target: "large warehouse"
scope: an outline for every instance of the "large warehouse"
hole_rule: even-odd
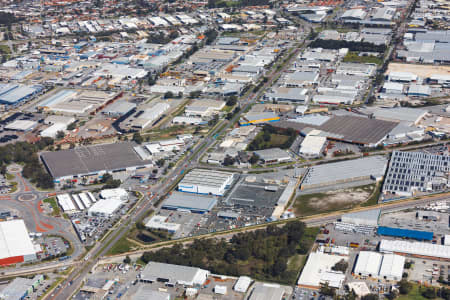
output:
[[[348,257],[345,256],[331,255],[319,252],[312,252],[309,256],[307,261],[298,280],[297,285],[305,288],[320,289],[321,285],[327,283],[330,287],[337,288],[341,287],[345,279],[345,275],[341,272],[337,272],[330,269],[335,265],[342,260],[348,261]]]
[[[354,181],[369,180],[367,179],[380,180],[384,175],[387,164],[387,159],[382,156],[372,156],[368,157],[321,165],[314,166],[309,168],[301,184],[301,189],[308,189],[332,185]]]
[[[398,124],[397,122],[393,122],[356,116],[335,116],[320,116],[323,122],[317,123],[311,123],[306,121],[302,118],[291,120],[281,121],[273,124],[274,127],[283,128],[292,128],[301,133],[305,130],[317,129],[323,132],[322,134],[329,139],[351,143],[368,147],[374,147],[380,144]]]
[[[184,193],[177,192],[173,192],[163,203],[162,208],[166,209],[177,210],[188,210],[195,213],[205,213],[210,211],[214,208],[217,203],[217,199],[213,196],[199,195]]]
[[[378,226],[378,221],[381,213],[381,209],[372,209],[374,210],[370,210],[359,212],[343,214],[341,218],[341,222],[358,225],[375,226],[373,227]]]
[[[36,250],[29,236],[27,229],[23,220],[14,220],[10,221],[0,222],[0,266],[8,265],[36,260]]]
[[[450,171],[450,155],[436,155],[423,152],[413,152],[393,151],[386,179],[382,190],[384,194],[393,194],[401,196],[412,196],[416,191],[425,192],[430,192],[442,190],[447,188],[448,174]]]
[[[185,176],[178,185],[178,190],[184,192],[199,194],[208,194],[220,196],[224,195],[226,189],[232,184],[234,175],[233,173],[223,172],[210,170],[200,169],[195,169],[186,174]]]
[[[113,144],[106,144],[90,146],[85,146],[67,150],[63,150],[52,152],[43,152],[40,156],[48,171],[56,181],[82,177],[82,176],[99,175],[106,172],[111,172],[129,170],[133,170],[141,168],[153,166],[150,160],[142,160],[135,151],[132,143],[115,143]]]
[[[0,104],[9,105],[16,105],[19,103],[32,97],[43,90],[45,88],[39,85],[31,86],[22,85],[14,84],[0,84]]]
[[[415,257],[432,259],[439,260],[450,261],[450,247],[448,246],[428,243],[422,242],[412,242],[400,240],[381,240],[379,247],[380,252],[387,253],[394,253],[404,255],[410,255]]]
[[[429,241],[433,240],[433,232],[423,231],[413,230],[400,228],[396,228],[380,226],[377,231],[378,236],[379,235],[396,237],[414,239],[421,241],[424,240]]]
[[[199,285],[203,285],[210,273],[209,271],[198,268],[193,267],[176,265],[163,263],[153,262],[149,262],[142,271],[140,279],[143,282],[153,283],[154,282],[160,281],[172,286],[176,284],[184,285],[189,286]]]
[[[404,269],[405,257],[400,255],[390,254],[392,253],[385,254],[381,254],[376,252],[366,251],[361,251],[358,256],[356,264],[354,268],[354,273],[364,277],[370,277],[397,281],[402,279],[403,269]]]

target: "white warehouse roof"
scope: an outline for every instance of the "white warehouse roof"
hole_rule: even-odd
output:
[[[413,242],[398,240],[381,240],[379,248],[380,252],[391,253],[401,253],[413,255],[428,256],[426,257],[439,258],[450,259],[450,247],[443,245],[433,244],[422,242]]]
[[[121,199],[115,198],[111,198],[107,199],[102,199],[97,202],[90,207],[88,211],[89,216],[96,215],[111,216],[123,203]]]
[[[354,269],[354,273],[363,275],[364,276],[368,276],[377,277],[377,276],[379,272],[382,260],[382,254],[376,252],[366,251],[361,251],[358,256],[355,268]]]
[[[302,271],[301,275],[297,283],[298,285],[317,288],[323,283],[328,282],[329,286],[339,288],[342,284],[346,276],[341,272],[332,271],[331,268],[337,263],[342,260],[348,261],[348,258],[344,256],[332,255],[326,254],[319,252],[312,252],[309,256],[305,266]]]
[[[141,276],[141,280],[145,281],[149,281],[153,282],[159,279],[167,280],[167,284],[181,284],[189,286],[197,285],[202,285],[205,281],[210,272],[202,269],[193,267],[162,263],[154,262],[149,262],[143,270]]]
[[[9,221],[0,222],[0,259],[5,259],[5,258],[21,256],[34,255],[36,254],[35,248],[30,239],[27,229],[23,220],[13,220]]]
[[[370,276],[374,278],[383,278],[389,280],[401,280],[405,261],[405,257],[398,255],[390,253],[386,254],[381,254],[377,252],[367,251],[361,251],[359,254],[354,271],[355,274],[360,274],[364,276]]]
[[[400,255],[390,254],[384,254],[382,264],[380,268],[379,275],[380,278],[385,278],[389,280],[400,280],[402,277],[405,261],[405,257]]]
[[[320,155],[320,153],[323,147],[327,140],[325,136],[321,136],[307,135],[301,144],[301,149],[300,147],[299,153],[305,155]]]
[[[252,282],[252,280],[250,277],[244,276],[240,276],[236,283],[235,284],[233,289],[238,292],[245,293],[246,293],[249,287]]]

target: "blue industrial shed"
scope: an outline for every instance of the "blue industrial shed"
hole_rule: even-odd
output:
[[[429,241],[433,239],[433,232],[423,231],[405,229],[379,226],[378,229],[377,233],[380,235],[398,237],[414,239],[419,240],[429,240]]]

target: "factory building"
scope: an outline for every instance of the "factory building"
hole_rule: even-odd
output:
[[[259,150],[254,152],[254,153],[265,165],[287,162],[292,160],[292,158],[287,151],[283,150],[279,148],[271,148],[269,149]]]
[[[30,120],[16,120],[5,126],[5,129],[8,130],[24,132],[26,132],[30,131],[34,129],[38,123],[34,121]]]
[[[40,92],[45,88],[39,85],[31,86],[22,85],[14,84],[0,84],[0,104],[12,106],[29,99]]]
[[[125,143],[120,143],[96,145],[79,147],[72,149],[49,152],[44,152],[40,154],[41,159],[49,172],[56,182],[71,179],[76,180],[84,176],[98,176],[107,172],[129,171],[152,166],[151,160],[143,160],[135,151],[132,143]]]
[[[393,151],[388,170],[382,191],[385,194],[392,194],[402,196],[410,196],[418,192],[431,192],[446,189],[448,185],[448,174],[450,170],[450,156],[446,155],[436,155],[423,152],[411,152]]]
[[[381,209],[373,209],[373,210],[351,213],[343,214],[340,220],[344,223],[359,225],[371,226],[375,227],[378,226],[378,221],[381,213]]]
[[[23,220],[15,220],[0,222],[0,266],[5,266],[18,263],[36,260],[36,250],[29,236],[27,229]]]
[[[178,190],[182,192],[192,193],[199,194],[212,195],[223,196],[227,188],[232,184],[234,175],[233,173],[222,172],[202,169],[195,169],[186,174],[185,176],[178,185]]]
[[[414,242],[399,240],[381,240],[379,247],[379,251],[383,253],[393,253],[406,256],[404,255],[420,258],[430,259],[435,260],[450,261],[450,247],[445,245],[441,245],[423,242]]]
[[[88,215],[91,216],[110,217],[123,205],[123,201],[117,198],[112,198],[108,199],[102,199],[92,205],[88,210]]]
[[[356,181],[366,180],[370,179],[378,181],[384,176],[387,164],[387,159],[382,156],[373,156],[345,161],[310,167],[305,175],[301,184],[301,189],[308,189]]]
[[[345,275],[341,272],[332,270],[332,267],[342,260],[348,261],[348,256],[331,255],[320,252],[312,252],[309,256],[307,261],[298,280],[297,285],[301,287],[312,289],[320,289],[322,284],[327,284],[333,288],[340,288],[345,280]]]
[[[358,256],[354,269],[354,273],[359,275],[363,277],[369,277],[397,281],[401,280],[403,272],[405,260],[404,256],[389,253],[383,254],[377,252],[367,251],[361,251]]]
[[[285,291],[284,288],[277,284],[261,283],[256,283],[255,286],[250,294],[250,296],[247,300],[280,300],[284,299],[285,295]]]
[[[413,239],[421,241],[429,241],[433,240],[433,232],[422,231],[399,228],[396,228],[380,226],[378,229],[377,234],[380,235],[385,236],[389,236],[403,238]]]
[[[325,136],[320,136],[316,135],[315,136],[313,132],[309,133],[302,142],[299,151],[299,155],[311,158],[320,156],[326,143],[327,139]],[[315,130],[313,131],[317,131],[319,130]]]
[[[138,111],[126,119],[121,126],[128,129],[137,129],[142,130],[150,126],[151,126],[161,118],[166,111],[170,109],[170,105],[168,103],[160,102],[152,106]]]
[[[167,222],[168,218],[167,216],[158,215],[154,215],[156,216],[152,216],[145,224],[145,227],[150,229],[163,230],[164,230],[170,233],[174,233],[179,229],[181,225],[175,223]]]
[[[162,208],[172,210],[188,210],[193,213],[200,213],[202,214],[210,211],[214,208],[217,203],[217,200],[215,196],[197,195],[177,192],[173,192],[163,203]]]
[[[44,280],[44,275],[37,275],[30,279],[28,278],[17,277],[13,280],[5,287],[0,291],[0,299],[5,300],[20,300],[25,299],[30,296],[39,286]]]
[[[140,278],[140,281],[145,283],[162,282],[170,286],[173,286],[177,284],[188,286],[203,285],[210,273],[209,271],[198,268],[185,266],[154,262],[149,262],[142,271]]]
[[[280,118],[276,113],[270,112],[249,112],[242,117],[239,122],[240,126],[247,126],[257,124],[262,124],[267,123],[276,122],[280,120]]]

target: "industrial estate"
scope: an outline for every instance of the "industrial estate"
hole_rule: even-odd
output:
[[[450,300],[450,3],[443,0],[294,0],[155,1],[151,0],[39,1],[5,0],[0,7],[0,300],[132,299],[137,300],[328,300],[427,299]]]

